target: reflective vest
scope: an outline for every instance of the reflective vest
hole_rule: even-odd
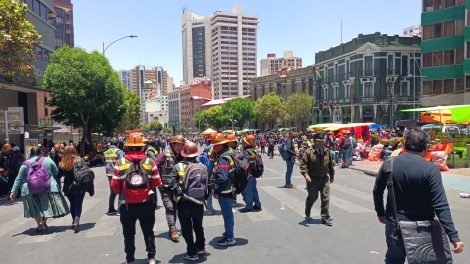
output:
[[[105,151],[104,154],[106,165],[106,176],[111,177],[112,177],[113,174],[114,166],[116,163],[118,159],[118,151],[120,151],[121,150],[116,147],[112,147]]]

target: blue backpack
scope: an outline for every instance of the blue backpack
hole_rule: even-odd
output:
[[[209,149],[205,149],[200,155],[199,158],[199,162],[204,165],[205,165],[209,174],[212,172],[213,168],[213,163],[210,161],[208,153]]]
[[[285,161],[289,159],[289,153],[287,151],[287,147],[285,142],[282,143],[278,145],[278,149],[283,160]]]

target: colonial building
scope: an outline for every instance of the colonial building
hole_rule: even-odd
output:
[[[324,51],[316,52],[315,57],[315,63],[314,73],[316,82],[315,97],[316,101],[313,114],[315,123],[322,123],[373,122],[392,125],[396,120],[414,118],[413,113],[402,113],[400,110],[419,106],[421,76],[420,71],[421,60],[420,47],[421,40],[418,36],[410,37],[401,37],[397,35],[383,35],[379,33],[366,35],[362,34],[350,41]]]

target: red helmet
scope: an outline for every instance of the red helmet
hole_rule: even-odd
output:
[[[227,142],[237,142],[237,139],[235,135],[231,133],[232,134],[228,134],[226,137]]]
[[[213,138],[212,143],[212,145],[217,146],[215,145],[220,145],[228,143],[228,142],[225,137],[223,133],[216,133]]]
[[[188,141],[187,141],[184,146],[183,149],[180,154],[182,155],[180,156],[187,158],[191,158],[199,156],[200,152],[197,146],[194,142]]]

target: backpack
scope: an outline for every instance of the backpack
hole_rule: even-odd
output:
[[[143,203],[149,201],[150,182],[146,171],[142,169],[142,164],[145,160],[139,163],[134,163],[127,169],[126,174],[123,185],[123,192],[126,203],[131,204]]]
[[[93,171],[89,168],[83,160],[81,160],[75,164],[74,169],[74,182],[77,186],[79,190],[83,192],[88,192],[92,197],[94,194],[94,181],[95,175]]]
[[[234,165],[234,171],[231,175],[232,175],[232,184],[235,190],[236,195],[237,194],[241,194],[245,189],[248,183],[248,179],[250,171],[250,166],[249,162],[245,159],[243,154],[238,151],[235,151],[232,153],[225,156],[227,157],[233,161]]]
[[[31,194],[37,194],[42,192],[46,190],[50,187],[51,181],[50,175],[49,175],[47,170],[44,164],[44,157],[41,157],[34,162],[28,161],[24,161],[26,162],[22,163],[28,167],[27,178],[27,185],[29,190]]]
[[[255,178],[259,178],[263,175],[264,169],[264,167],[261,155],[259,155],[256,151],[256,157],[251,167],[251,173]]]
[[[199,163],[189,163],[186,168],[185,175],[182,180],[182,189],[184,198],[191,201],[202,205],[208,197],[208,174],[207,170],[205,166]]]
[[[352,147],[352,143],[350,138],[349,137],[344,139],[343,140],[343,141],[341,145],[341,148],[346,149],[348,149]]]
[[[198,161],[202,164],[206,166],[208,172],[212,172],[213,168],[213,164],[210,160],[209,156],[208,151],[204,150],[200,155],[199,154]]]
[[[283,160],[285,161],[289,159],[289,153],[287,151],[287,147],[285,142],[282,143],[278,145],[278,149]]]

